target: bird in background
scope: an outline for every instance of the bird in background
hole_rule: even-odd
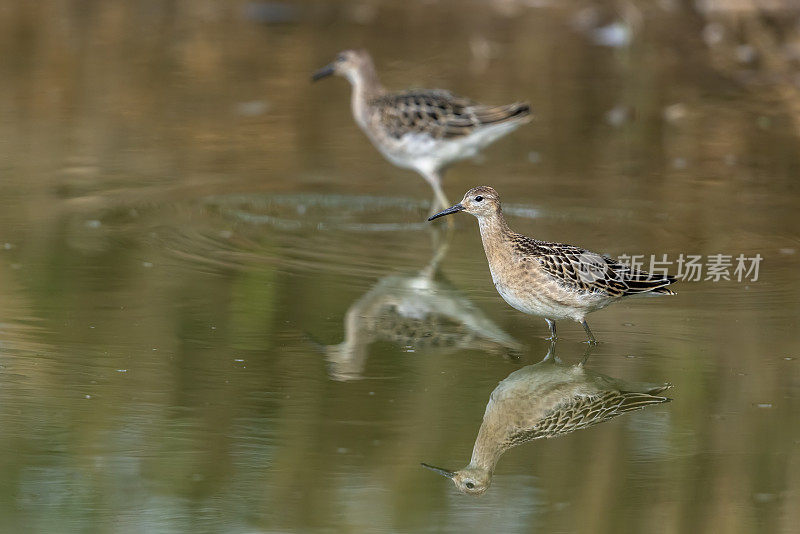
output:
[[[337,55],[333,62],[313,73],[312,80],[318,80],[334,74],[348,79],[352,86],[351,107],[355,121],[377,149],[391,162],[400,167],[414,170],[424,177],[434,190],[436,203],[444,209],[449,203],[442,189],[442,174],[449,165],[459,160],[475,156],[481,149],[514,130],[531,119],[529,104],[522,102],[496,106],[480,104],[441,89],[416,89],[400,92],[389,92],[381,85],[371,56],[364,50],[345,50]]]
[[[665,390],[672,387],[669,383],[640,383],[623,381],[586,369],[583,364],[565,365],[554,355],[554,343],[551,343],[550,350],[541,362],[521,368],[500,382],[491,394],[474,445],[470,463],[460,470],[452,471],[426,464],[421,465],[452,480],[458,490],[465,494],[476,496],[484,493],[490,486],[496,464],[505,451],[518,445],[537,439],[555,437],[604,422],[630,411],[638,410],[651,405],[669,402],[669,398],[659,395]]]
[[[498,292],[509,305],[524,313],[543,317],[549,326],[552,340],[556,339],[556,320],[569,319],[582,323],[590,344],[597,344],[585,318],[587,314],[630,296],[645,295],[674,295],[668,286],[676,281],[674,276],[653,274],[632,268],[613,259],[572,245],[537,240],[512,231],[504,218],[498,193],[490,186],[478,186],[467,191],[461,202],[432,216],[428,220],[463,211],[474,215],[478,220],[481,237],[493,281]]]

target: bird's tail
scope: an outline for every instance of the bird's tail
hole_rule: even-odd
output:
[[[478,123],[482,125],[488,125],[508,122],[512,121],[517,122],[526,122],[532,119],[530,105],[526,102],[520,102],[511,104],[496,106],[488,106],[482,105],[474,106],[472,110]]]
[[[622,398],[617,407],[617,412],[622,413],[637,410],[649,405],[670,402],[672,399],[662,396],[655,395],[650,393],[636,392],[626,392],[622,394]]]
[[[674,295],[675,293],[667,287],[677,281],[676,277],[670,275],[660,276],[651,274],[644,271],[630,271],[624,274],[623,283],[627,286],[624,293],[626,296],[639,295]]]

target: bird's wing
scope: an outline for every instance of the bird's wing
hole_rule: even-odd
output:
[[[383,95],[371,101],[370,105],[379,114],[379,122],[389,136],[399,138],[410,133],[425,133],[436,139],[452,139],[466,136],[482,126],[501,123],[520,119],[529,115],[529,105],[525,103],[518,103],[500,106],[485,106],[443,90],[414,90],[406,92]]]
[[[595,395],[582,395],[569,398],[552,409],[531,428],[523,429],[511,435],[506,444],[507,448],[535,439],[554,437],[591,426],[608,420],[627,412],[637,410],[653,404],[669,402],[670,398],[642,392],[605,391]]]
[[[512,240],[515,247],[521,254],[535,259],[547,273],[569,289],[605,294],[611,297],[619,297],[647,292],[673,294],[666,286],[675,282],[675,277],[656,275],[632,268],[613,259],[575,246],[558,243],[543,242],[518,234],[513,234]]]

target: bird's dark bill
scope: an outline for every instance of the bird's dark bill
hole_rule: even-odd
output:
[[[436,214],[428,218],[428,221],[431,221],[437,218],[454,213],[464,210],[464,206],[459,203]]]
[[[312,75],[312,81],[316,81],[331,75],[334,74],[334,68],[333,64],[329,64],[316,71]]]
[[[422,466],[439,474],[447,478],[452,479],[455,475],[455,473],[438,467],[433,466],[423,463],[421,463]]]

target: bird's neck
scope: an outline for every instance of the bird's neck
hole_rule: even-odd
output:
[[[470,463],[468,467],[484,471],[491,475],[493,472],[496,464],[507,448],[504,444],[505,433],[501,432],[498,436],[498,429],[493,427],[484,421],[479,431],[474,445]]]
[[[498,247],[504,242],[504,239],[511,231],[505,219],[501,209],[498,207],[497,211],[491,214],[482,216],[478,218],[481,237],[487,257]]]
[[[359,124],[364,125],[366,121],[368,105],[370,101],[384,94],[385,90],[381,84],[373,64],[371,62],[362,65],[358,69],[351,72],[347,76],[352,86],[351,102],[353,114]]]
[[[371,340],[369,334],[364,331],[364,316],[363,303],[359,301],[348,310],[345,318],[344,329],[345,336],[343,342],[339,344],[328,346],[326,350],[327,360],[332,364],[331,373],[342,379],[348,379],[359,376],[364,366],[366,359],[366,350]]]

